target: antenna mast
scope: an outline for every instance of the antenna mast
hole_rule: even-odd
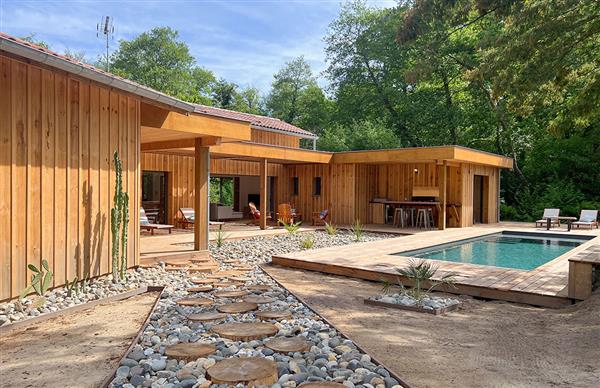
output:
[[[106,53],[106,69],[108,73],[110,71],[109,50],[109,40],[114,38],[114,27],[112,18],[109,16],[104,16],[101,20],[97,25],[97,37],[103,34],[105,39]]]

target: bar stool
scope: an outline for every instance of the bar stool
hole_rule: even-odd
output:
[[[433,219],[433,213],[432,209],[427,208],[429,209],[418,209],[417,216],[417,222],[416,227],[422,227],[427,229],[434,226]]]
[[[394,209],[393,224],[395,226],[400,226],[401,221],[403,216],[402,208],[396,208]]]

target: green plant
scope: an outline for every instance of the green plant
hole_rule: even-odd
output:
[[[281,222],[288,233],[293,234],[295,234],[300,228],[302,221],[299,221],[296,223],[291,222],[290,224],[284,223],[286,222]]]
[[[80,290],[80,286],[78,282],[78,277],[75,277],[70,283],[67,279],[65,286],[65,287],[67,291],[67,296],[70,297],[73,295],[75,295],[79,294]]]
[[[222,247],[224,243],[225,240],[227,239],[228,235],[224,233],[221,229],[220,229],[216,231],[215,239],[215,243],[218,248]]]
[[[301,244],[304,249],[310,249],[313,247],[314,243],[314,238],[312,235],[308,235],[302,240]]]
[[[39,268],[32,264],[28,264],[27,266],[33,273],[31,277],[31,284],[20,293],[20,298],[23,298],[34,289],[37,295],[42,296],[46,293],[50,286],[52,281],[53,276],[53,272],[49,268],[48,262],[44,259],[42,262],[42,266]]]
[[[436,288],[443,284],[454,286],[455,278],[455,273],[446,273],[438,279],[434,279],[438,267],[430,262],[423,260],[411,260],[405,268],[400,268],[396,269],[398,274],[412,281],[412,288],[406,289],[400,279],[397,280],[401,293],[409,295],[416,300],[418,304]],[[389,280],[383,280],[382,292],[388,293],[394,285]],[[425,288],[428,283],[429,287]]]
[[[117,151],[114,152],[115,178],[115,192],[113,200],[114,205],[111,211],[112,261],[112,268],[113,282],[118,283],[119,279],[124,280],[127,263],[127,241],[128,243],[127,229],[129,222],[129,198],[128,194],[123,192],[122,179],[122,164]],[[119,256],[119,248],[121,248],[121,256]]]
[[[332,223],[325,223],[325,230],[327,234],[332,236],[336,234],[337,233],[337,229],[335,225]]]
[[[360,241],[364,232],[363,227],[359,219],[356,219],[354,223],[350,229],[355,238],[355,241]]]

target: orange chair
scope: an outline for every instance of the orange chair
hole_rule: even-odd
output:
[[[294,222],[294,217],[292,213],[292,209],[290,204],[288,203],[282,203],[284,204],[279,204],[278,207],[277,220],[278,224],[290,224]]]

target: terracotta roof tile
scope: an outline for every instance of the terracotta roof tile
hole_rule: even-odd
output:
[[[213,116],[250,122],[254,126],[261,127],[294,135],[300,135],[306,137],[314,138],[317,136],[312,133],[298,127],[276,118],[240,112],[219,108],[202,105],[196,105],[195,113],[204,114]]]

